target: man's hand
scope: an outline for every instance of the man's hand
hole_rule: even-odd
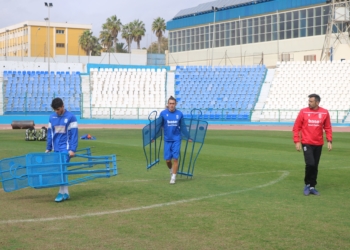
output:
[[[300,142],[296,142],[295,144],[296,150],[300,152],[301,148],[301,143]]]
[[[331,151],[332,149],[332,142],[328,142],[328,143],[327,147],[328,145],[328,150]]]
[[[75,156],[75,152],[71,151],[68,152],[70,157],[74,157]]]
[[[51,152],[51,150],[46,150],[45,153],[47,153]]]

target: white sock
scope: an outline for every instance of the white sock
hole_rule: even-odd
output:
[[[65,193],[64,186],[60,186],[59,188],[59,192],[60,194],[64,194]]]
[[[176,179],[176,174],[172,174],[172,178],[171,176],[172,179]]]
[[[68,186],[63,186],[64,192],[64,193],[69,195]]]
[[[310,187],[310,191],[312,189],[314,189],[314,187]]]

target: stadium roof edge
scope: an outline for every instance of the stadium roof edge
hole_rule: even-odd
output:
[[[172,19],[174,20],[179,19],[190,16],[195,15],[205,14],[206,13],[213,12],[212,7],[216,7],[218,9],[216,10],[221,10],[234,8],[251,5],[259,4],[265,2],[272,1],[276,1],[274,0],[218,0],[210,2],[202,4],[201,4],[195,7],[182,10]]]
[[[38,26],[45,27],[47,26],[47,22],[45,21],[25,21],[23,22],[22,22],[5,27],[1,27],[0,29],[0,33],[6,32],[7,29],[11,30],[21,28],[25,25],[30,26]],[[78,24],[72,23],[54,22],[50,22],[50,26],[52,27],[63,28],[74,28],[91,30],[92,29],[92,25],[90,24]]]
[[[239,18],[239,17],[243,18],[249,16],[261,15],[278,11],[284,11],[290,9],[294,9],[311,6],[315,5],[326,4],[326,0],[260,0],[256,0],[257,4],[253,3],[256,1],[250,1],[242,2],[238,4],[220,8],[217,10],[215,18],[217,22]],[[181,11],[171,20],[167,22],[167,29],[169,31],[183,28],[188,27],[202,25],[214,22],[213,21],[213,10],[211,9],[207,10],[202,8],[202,12],[194,13],[190,14],[191,10],[196,8],[188,8],[189,11],[187,15],[179,16],[181,13],[185,14],[186,12]],[[210,5],[214,3],[214,1],[206,3]]]

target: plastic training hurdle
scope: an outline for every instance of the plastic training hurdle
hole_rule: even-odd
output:
[[[91,156],[91,148],[86,148],[76,151],[79,152],[83,152],[83,154],[76,154],[72,162],[67,161],[68,157],[69,157],[67,153],[60,153],[56,152],[52,153],[30,153],[26,155],[2,159],[0,162],[0,175],[3,188],[5,192],[10,192],[29,187],[36,188],[34,189],[46,188],[64,185],[70,186],[98,178],[108,178],[118,174],[117,168],[116,155],[95,156]],[[71,175],[82,175],[77,178],[69,181]]]

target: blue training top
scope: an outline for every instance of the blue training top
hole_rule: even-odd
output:
[[[62,115],[63,116],[59,116],[55,113],[50,115],[48,127],[47,140],[47,150],[62,151],[71,151],[76,152],[78,145],[78,125],[77,120],[74,114],[66,110]]]
[[[162,125],[163,123],[164,135],[164,141],[181,141],[181,131],[186,130],[185,125],[183,121],[183,115],[181,111],[175,109],[175,110],[176,111],[172,112],[167,109],[164,109],[160,114],[160,116],[163,120]]]

